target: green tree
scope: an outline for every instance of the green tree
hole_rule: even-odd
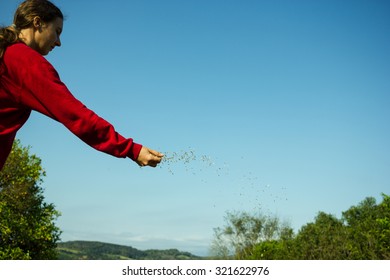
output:
[[[218,228],[214,229],[214,238],[211,247],[211,252],[214,257],[225,259],[227,258],[244,259],[252,258],[254,248],[258,244],[262,242],[280,239],[283,233],[292,232],[286,226],[282,226],[278,218],[267,216],[260,214],[252,214],[245,212],[238,212],[234,213],[228,212],[225,218],[225,226],[222,228]]]
[[[375,198],[369,197],[362,201],[359,205],[350,207],[347,211],[343,212],[343,219],[348,231],[348,248],[350,252],[349,259],[390,259],[390,197],[382,193],[383,201],[379,204],[377,204]]]
[[[60,231],[54,222],[60,214],[55,209],[54,205],[44,202],[43,190],[41,186],[43,176],[45,176],[45,172],[41,166],[41,161],[37,156],[29,154],[29,147],[22,147],[18,140],[14,142],[12,151],[3,169],[0,173],[0,259],[55,259],[57,255],[56,250],[56,243],[59,239]]]
[[[332,215],[323,212],[319,212],[313,223],[309,223],[303,226],[298,233],[295,242],[295,256],[297,259],[314,260],[323,260],[346,259],[348,256],[348,251],[346,245],[348,236],[343,222]]]
[[[383,200],[381,204],[380,204],[378,208],[380,215],[376,219],[379,234],[378,238],[381,245],[378,253],[381,259],[385,259],[389,260],[390,258],[390,196],[383,194],[382,193],[383,199]]]
[[[215,236],[212,249],[214,255],[224,258],[229,257],[251,259],[302,259],[306,260],[369,259],[390,259],[390,196],[382,194],[383,200],[379,205],[374,198],[368,197],[356,206],[352,206],[346,211],[342,213],[342,217],[338,219],[333,215],[322,212],[318,213],[314,221],[302,226],[296,235],[289,226],[281,226],[278,219],[263,216],[251,215],[247,213],[227,214],[225,227],[215,229]]]
[[[279,238],[273,240],[269,240],[263,241],[254,246],[252,252],[248,255],[248,259],[261,260],[290,260],[296,258],[295,242],[295,238],[294,234],[293,229],[287,226],[283,226],[281,229]]]

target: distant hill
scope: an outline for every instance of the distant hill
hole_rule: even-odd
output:
[[[57,249],[59,253],[59,259],[62,260],[126,260],[130,259],[143,260],[190,260],[203,259],[188,252],[181,252],[176,249],[162,250],[144,250],[144,251],[136,249],[130,246],[126,246],[107,243],[91,241],[70,241],[66,242],[57,243]]]

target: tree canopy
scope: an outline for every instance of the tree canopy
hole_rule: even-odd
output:
[[[253,214],[246,212],[228,212],[225,218],[225,223],[224,227],[214,229],[214,239],[211,248],[211,253],[214,257],[226,259],[227,258],[244,259],[251,258],[254,247],[260,244],[280,239],[282,240],[291,238],[293,231],[290,227],[281,223],[277,217],[263,215],[260,213]]]
[[[227,224],[222,228],[217,228],[212,246],[212,251],[217,258],[274,259],[328,260],[357,260],[361,259],[372,260],[390,259],[390,196],[382,193],[383,201],[378,204],[374,198],[368,197],[357,205],[351,207],[343,213],[340,219],[330,214],[319,212],[313,221],[302,226],[296,234],[287,226],[281,226],[277,219],[245,213],[227,214]],[[266,234],[268,232],[273,234]]]
[[[59,215],[53,204],[49,204],[44,201],[43,189],[41,186],[45,172],[41,165],[41,161],[37,156],[30,154],[29,147],[22,147],[20,141],[16,140],[14,144],[10,155],[0,174],[0,259],[52,259],[56,258],[56,243],[59,239],[60,231],[54,222]]]

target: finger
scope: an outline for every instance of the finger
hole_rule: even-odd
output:
[[[158,163],[154,161],[150,161],[147,165],[151,167],[155,167],[159,164]]]
[[[153,160],[151,160],[157,164],[161,162],[162,161],[162,157],[160,157],[154,156]]]
[[[156,165],[160,163],[162,159],[159,157],[152,156],[154,157],[149,161],[151,163],[149,164],[153,164]]]
[[[157,151],[149,149],[149,152],[153,155],[157,157],[162,158],[164,155],[161,153]]]
[[[153,163],[156,163],[157,164],[161,162],[162,161],[162,157],[151,154],[150,157],[149,161]]]

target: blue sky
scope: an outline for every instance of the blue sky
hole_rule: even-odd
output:
[[[140,168],[130,160],[119,159],[97,152],[80,141],[61,125],[35,112],[17,137],[42,159],[47,175],[44,181],[45,196],[62,214],[58,221],[64,240],[96,240],[133,246],[140,249],[156,248],[161,249],[176,248],[203,255],[207,254],[214,228],[223,225],[226,211],[247,211],[278,215],[296,230],[313,219],[320,210],[340,217],[341,212],[369,196],[381,199],[380,193],[390,193],[390,34],[390,5],[388,1],[266,1],[236,0],[96,1],[56,0],[66,17],[61,46],[47,57],[74,95],[98,114],[113,124],[120,133],[138,142],[168,154],[189,155],[188,162],[166,163],[155,169]],[[0,12],[0,24],[9,25],[18,1],[2,1]]]

